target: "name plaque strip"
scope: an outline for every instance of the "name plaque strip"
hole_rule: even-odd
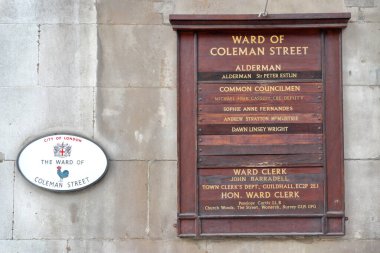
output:
[[[201,104],[198,105],[198,115],[202,117],[202,114],[211,113],[218,113],[231,114],[242,113],[240,114],[249,113],[287,113],[291,112],[298,113],[302,112],[307,113],[322,113],[322,103],[305,103],[281,102],[276,102],[257,102],[253,105],[241,104],[237,103],[232,105],[230,104],[205,105]]]
[[[241,124],[237,125],[210,125],[198,125],[198,133],[204,135],[230,135],[265,134],[322,134],[322,124],[312,123],[306,123],[304,124],[271,124],[245,125]]]
[[[322,71],[306,71],[302,72],[298,71],[287,72],[283,71],[279,71],[275,72],[198,72],[198,81],[209,82],[213,81],[217,82],[224,81],[267,81],[271,80],[284,81],[303,82],[307,81],[311,82],[316,81],[320,81],[322,78]]]
[[[198,90],[200,95],[204,95],[201,93],[225,93],[229,94],[234,93],[252,93],[257,94],[268,93],[270,94],[280,92],[307,93],[310,92],[322,93],[323,83],[254,83],[256,84],[251,83],[247,84],[243,83],[238,84],[212,83],[198,83]]]
[[[199,125],[220,124],[224,125],[227,124],[244,124],[267,123],[322,123],[322,114],[312,113],[293,113],[291,114],[243,114],[245,115],[237,114],[232,114],[227,116],[223,114],[208,114],[199,116],[198,123]]]
[[[200,105],[207,104],[226,104],[245,103],[268,102],[283,102],[306,103],[322,103],[322,98],[321,94],[298,93],[300,94],[285,93],[269,95],[258,95],[236,94],[224,95],[212,93],[208,94],[199,95],[198,100]]]

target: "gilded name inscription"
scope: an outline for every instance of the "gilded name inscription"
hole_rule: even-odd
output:
[[[322,205],[317,199],[304,200],[305,196],[313,192],[321,196],[323,187],[320,183],[319,179],[313,182],[302,180],[302,176],[298,179],[294,179],[294,169],[282,168],[233,168],[229,177],[225,178],[220,184],[201,183],[200,187],[203,194],[215,196],[219,201],[204,202],[203,209],[204,212],[215,212],[228,210],[242,212],[270,210],[277,211],[300,211],[309,210],[310,213],[318,212]]]
[[[246,92],[268,92],[272,93],[273,92],[300,92],[301,90],[301,86],[299,85],[278,85],[276,86],[222,86],[219,88],[219,92],[224,93]]]
[[[270,35],[269,40],[264,36],[261,35],[257,36],[242,36],[232,35],[231,40],[234,45],[238,45],[240,46],[228,47],[213,47],[209,50],[210,56],[263,56],[267,55],[272,56],[294,56],[307,55],[308,53],[309,46],[304,45],[294,46],[274,46],[266,47],[264,43],[271,45],[279,45],[285,43],[285,35]],[[250,47],[243,45],[256,45]],[[261,46],[257,46],[257,44],[261,44]]]

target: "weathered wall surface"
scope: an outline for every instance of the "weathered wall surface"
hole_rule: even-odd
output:
[[[0,152],[5,154],[5,161],[0,164],[0,252],[238,252],[378,252],[380,247],[380,133],[380,0],[325,0],[319,1],[269,0],[268,13],[331,12],[351,12],[353,17],[343,35],[344,85],[346,213],[348,217],[346,236],[335,238],[290,238],[194,240],[176,238],[176,177],[176,34],[168,23],[168,14],[219,14],[260,13],[266,1],[236,0],[79,0],[0,0]],[[29,141],[42,135],[61,131],[81,134],[103,145],[111,160],[108,174],[98,185],[79,192],[67,194],[52,193],[37,188],[22,178],[15,165],[18,152]]]

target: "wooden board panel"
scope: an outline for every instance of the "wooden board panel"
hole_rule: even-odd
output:
[[[182,237],[266,235],[344,235],[344,199],[341,68],[341,30],[331,27],[344,27],[349,18],[347,14],[309,14],[305,15],[272,15],[261,20],[251,15],[239,16],[176,15],[171,21],[178,30],[179,47],[178,86],[178,152],[179,156],[178,199],[178,234]]]
[[[272,168],[251,168],[200,169],[199,174],[199,189],[200,213],[202,216],[213,215],[219,215],[223,216],[228,215],[253,215],[258,214],[270,216],[276,214],[286,215],[293,214],[318,214],[322,215],[324,211],[324,171],[322,167],[310,168],[284,168],[280,167]]]

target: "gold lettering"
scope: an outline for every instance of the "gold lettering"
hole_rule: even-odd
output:
[[[230,122],[239,121],[243,121],[243,117],[224,117],[224,122]]]
[[[261,35],[255,36],[257,35],[253,35],[249,36],[232,36],[232,40],[234,44],[263,44],[265,41],[265,37]]]
[[[284,192],[280,191],[282,192],[275,192],[274,195],[275,198],[286,198],[284,199],[293,198],[300,198],[299,193],[299,191],[282,191]]]
[[[219,88],[219,91],[222,92],[250,92],[252,91],[252,87],[250,86],[241,86],[227,87],[223,86]]]
[[[269,198],[271,197],[271,193],[269,192],[246,192],[246,197],[251,199],[254,198]]]
[[[294,46],[292,47],[270,47],[269,50],[269,55],[273,56],[274,55],[282,56],[283,55],[307,55],[308,53],[308,46]]]
[[[233,169],[234,175],[239,175],[237,176],[244,175],[257,175],[259,173],[258,169]]]
[[[231,199],[240,198],[240,193],[238,192],[222,192],[221,195],[221,199]]]

